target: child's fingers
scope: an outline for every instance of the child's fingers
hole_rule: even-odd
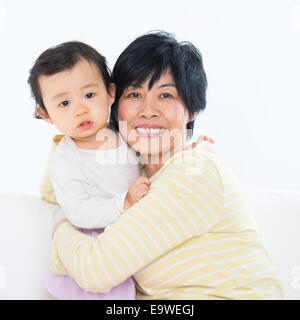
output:
[[[200,135],[197,140],[197,143],[200,143],[204,141],[207,141],[207,136],[201,135]]]
[[[149,186],[145,184],[142,184],[138,186],[137,190],[138,190],[145,191],[143,190],[148,191],[149,190]]]
[[[150,186],[151,182],[150,179],[146,178],[148,177],[141,176],[139,177],[135,180],[135,183],[139,185],[141,184],[145,184],[149,186]]]
[[[213,139],[208,137],[204,135],[200,135],[197,140],[197,143],[200,143],[204,141],[207,141],[213,144],[214,144],[214,140]]]
[[[142,198],[147,195],[147,191],[144,191],[139,193],[139,198]]]
[[[144,197],[147,193],[146,191],[140,191],[136,193],[136,200],[134,201],[137,201]]]
[[[213,144],[214,144],[214,140],[206,136],[202,135],[200,135],[197,139],[197,141],[192,143],[191,145],[187,145],[185,148],[185,150],[193,149],[194,148],[199,144],[204,141],[207,141]]]
[[[147,194],[149,189],[149,187],[144,184],[145,185],[140,185],[137,189],[137,193],[139,196],[143,196]]]

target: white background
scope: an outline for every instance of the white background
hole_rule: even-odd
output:
[[[216,147],[240,179],[242,186],[266,188],[300,190],[299,164],[300,160],[300,102],[300,2],[288,0],[217,1],[173,0],[82,1],[53,0],[49,1],[18,0],[0,1],[0,91],[1,123],[0,127],[1,141],[0,192],[39,194],[39,184],[48,159],[51,136],[58,131],[41,121],[32,118],[34,103],[27,84],[28,72],[37,56],[47,48],[65,41],[80,40],[93,46],[106,56],[111,69],[122,50],[136,37],[150,30],[159,29],[174,33],[179,41],[188,40],[197,46],[202,53],[209,84],[207,109],[198,117],[195,134],[204,133],[216,140]]]

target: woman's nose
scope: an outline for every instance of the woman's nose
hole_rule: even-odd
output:
[[[139,113],[140,116],[142,117],[149,118],[156,117],[159,115],[159,111],[154,100],[149,98],[145,99],[144,100],[142,103],[141,109]]]
[[[80,117],[89,113],[89,108],[82,103],[78,103],[75,107],[74,112],[74,116],[76,117]]]

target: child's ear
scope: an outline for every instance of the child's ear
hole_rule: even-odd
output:
[[[113,83],[111,83],[109,87],[110,104],[110,106],[112,105],[115,99],[116,85]]]
[[[54,123],[50,117],[49,116],[46,110],[42,108],[39,106],[37,106],[36,109],[36,113],[45,121],[50,124],[54,124]]]

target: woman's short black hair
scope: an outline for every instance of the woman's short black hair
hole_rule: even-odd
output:
[[[114,67],[112,74],[112,80],[116,85],[116,93],[115,100],[111,108],[109,127],[119,132],[117,113],[119,100],[125,89],[132,85],[140,85],[151,76],[149,83],[149,90],[153,85],[161,76],[165,71],[169,68],[173,76],[178,93],[183,100],[185,104],[190,117],[205,109],[206,103],[207,78],[203,66],[201,53],[194,45],[189,42],[178,42],[172,34],[160,31],[156,31],[145,34],[139,37],[130,44],[120,55]],[[190,121],[187,126],[189,139],[191,137],[194,125],[194,121]]]
[[[47,112],[40,89],[38,81],[39,76],[44,75],[53,75],[60,72],[71,69],[80,59],[84,59],[93,64],[98,68],[102,76],[105,85],[108,92],[111,81],[109,68],[107,66],[105,57],[103,56],[96,50],[90,46],[82,42],[76,41],[69,41],[50,48],[41,53],[31,69],[29,78],[27,79],[30,86],[32,95],[36,102],[36,106],[39,106]],[[35,112],[33,117],[40,119],[40,116]]]

